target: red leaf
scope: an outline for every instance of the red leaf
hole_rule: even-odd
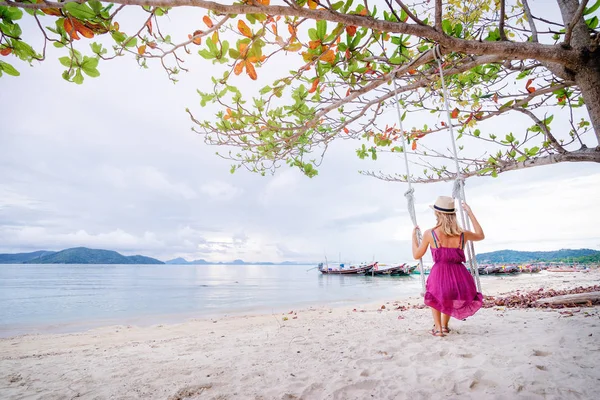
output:
[[[525,87],[528,88],[530,86],[534,79],[529,79],[527,82]]]
[[[254,67],[251,62],[246,62],[246,72],[248,75],[252,80],[256,80],[257,79],[257,75],[256,71]]]
[[[313,82],[311,87],[308,91],[308,93],[312,93],[316,91],[317,88],[320,81],[319,77],[318,79],[317,77]]]
[[[527,87],[528,92],[530,93],[534,93],[536,90],[536,88],[532,86],[528,86],[530,87]]]
[[[203,18],[203,22],[209,27],[207,28],[211,28],[213,27],[213,23],[209,16],[204,16]]]
[[[150,35],[154,34],[153,33],[153,29],[152,22],[150,19],[146,22],[146,26]]]
[[[203,31],[199,30],[196,30],[192,35],[192,37],[189,36],[191,35],[188,35],[194,44],[199,45],[201,44],[202,38],[200,37],[194,37],[203,34]]]
[[[417,142],[416,140],[412,142],[412,149],[413,151],[417,149]]]
[[[238,29],[242,35],[247,36],[245,37],[252,38],[253,36],[252,32],[251,30],[243,20],[238,20]]]
[[[352,37],[356,34],[357,28],[356,26],[346,26],[346,32],[348,36]]]
[[[459,114],[459,110],[460,109],[456,108],[451,112],[451,118],[457,118]]]

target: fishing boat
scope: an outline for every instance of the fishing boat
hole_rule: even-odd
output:
[[[534,265],[531,264],[527,265],[520,265],[519,268],[520,272],[525,273],[537,273],[541,271],[541,267],[537,265]]]
[[[493,273],[498,274],[510,274],[519,273],[520,271],[518,267],[513,265],[504,265],[500,267]]]
[[[356,265],[347,265],[340,263],[337,268],[333,268],[329,266],[324,263],[318,263],[318,270],[323,274],[329,274],[352,275],[365,274],[365,272],[369,271],[373,268],[376,263],[363,263]]]
[[[403,266],[399,268],[394,272],[393,271],[392,275],[399,275],[406,276],[410,275],[417,269],[417,265],[415,265],[403,264]]]
[[[487,275],[496,273],[500,268],[499,266],[491,265],[482,265],[478,267],[478,271],[480,275]]]
[[[413,271],[416,266],[411,266],[405,263],[399,264],[386,264],[374,263],[373,268],[365,272],[366,275],[380,276],[383,275],[397,276],[402,275],[409,275]]]
[[[420,275],[421,273],[419,267],[418,269],[418,265],[415,265],[414,268],[411,273],[416,275]],[[424,266],[424,275],[429,275],[431,271],[431,267]]]

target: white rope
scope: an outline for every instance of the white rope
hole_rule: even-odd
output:
[[[440,46],[436,45],[432,50],[433,56],[437,62],[442,85],[443,95],[447,118],[447,124],[451,138],[452,147],[453,151],[456,170],[456,177],[453,192],[453,197],[459,200],[458,205],[459,212],[463,227],[470,231],[471,227],[469,218],[465,218],[465,211],[462,206],[463,200],[466,204],[466,199],[464,189],[464,179],[461,174],[458,159],[458,155],[456,147],[456,141],[453,128],[448,100],[447,90],[444,79],[442,63],[441,61],[442,57]],[[476,282],[477,291],[481,292],[481,286],[479,278],[478,268],[473,243],[470,241],[466,244],[471,274]]]
[[[407,200],[407,208],[414,227],[417,227],[415,207],[414,190],[412,185],[407,152],[407,146],[402,123],[402,117],[397,94],[398,89],[394,78],[393,80],[394,86],[394,94],[399,123],[400,135],[402,139],[402,145],[406,171],[407,175],[408,190],[404,194]],[[424,296],[425,292],[425,276],[422,258],[419,261],[419,268],[421,281],[422,291],[421,295]],[[420,245],[422,241],[422,234],[420,229],[416,229],[417,239],[418,245]]]

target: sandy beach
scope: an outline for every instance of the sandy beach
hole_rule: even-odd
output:
[[[432,324],[429,309],[411,308],[402,312],[393,308],[423,303],[419,298],[386,299],[376,304],[360,304],[338,308],[319,306],[274,314],[193,320],[180,324],[145,327],[111,326],[80,333],[55,335],[29,335],[0,339],[0,399],[405,399],[516,399],[596,399],[600,390],[600,370],[598,362],[600,329],[600,307],[581,307],[568,310],[487,308],[465,321],[451,320],[452,333],[442,339],[428,334]],[[587,273],[543,273],[483,282],[484,295],[495,296],[513,292],[543,289],[569,289],[600,284],[600,270],[593,270]]]

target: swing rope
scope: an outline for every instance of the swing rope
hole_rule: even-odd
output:
[[[470,218],[466,218],[466,213],[462,206],[462,202],[466,202],[464,187],[465,183],[464,179],[461,174],[456,146],[456,142],[451,119],[451,112],[449,107],[447,91],[443,73],[442,61],[442,56],[440,46],[436,45],[432,50],[433,56],[437,62],[441,81],[444,101],[447,117],[447,124],[451,138],[452,147],[456,170],[456,176],[453,189],[453,197],[459,200],[458,205],[459,212],[462,224],[467,230],[471,230]],[[470,272],[476,282],[477,291],[481,293],[481,286],[479,277],[478,269],[473,242],[468,240],[467,245],[468,262],[470,266]]]
[[[394,78],[393,81],[395,90],[394,94],[399,123],[400,135],[402,139],[402,146],[405,163],[405,167],[407,174],[408,189],[404,194],[407,200],[408,211],[414,227],[417,227],[417,222],[415,208],[414,189],[412,185],[407,152],[407,145],[402,124],[402,117],[397,94],[398,89]],[[419,261],[419,269],[421,281],[422,291],[421,295],[424,296],[425,292],[425,276],[422,258]],[[422,234],[419,228],[416,231],[418,244],[420,245],[422,241]]]

